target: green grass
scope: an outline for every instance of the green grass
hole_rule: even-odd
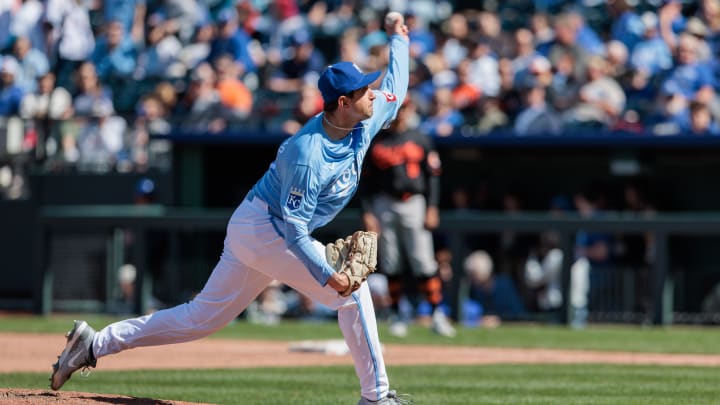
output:
[[[592,325],[583,330],[575,330],[560,326],[525,324],[505,324],[496,329],[470,328],[459,328],[458,336],[452,340],[439,338],[424,327],[411,326],[409,338],[398,339],[388,335],[386,325],[380,324],[381,340],[386,343],[424,344],[439,345],[449,344],[471,346],[576,349],[669,353],[720,354],[720,327],[657,327]],[[342,337],[336,322],[297,322],[287,321],[275,326],[257,325],[238,320],[212,336],[218,338],[283,340],[284,341],[310,339],[334,339]],[[8,331],[42,333],[65,333],[69,328],[74,317],[70,315],[47,317],[21,316],[0,317],[0,331]],[[99,328],[119,318],[81,315],[93,326]]]
[[[392,386],[402,392],[412,393],[416,404],[468,405],[477,404],[718,404],[717,385],[720,372],[713,368],[595,365],[489,365],[485,366],[437,366],[389,367]],[[136,397],[168,399],[223,404],[329,404],[354,404],[358,399],[357,381],[351,367],[316,367],[312,368],[291,368],[177,371],[171,370],[116,372],[97,370],[87,379],[76,375],[65,385],[64,390],[127,395]],[[0,387],[35,388],[46,388],[47,375],[31,373],[0,374]]]
[[[436,366],[394,366],[390,363],[388,369],[393,389],[413,394],[416,404],[627,404],[718,404],[718,385],[720,370],[713,367],[685,367],[589,364],[577,365],[520,365]],[[65,386],[64,390],[91,392],[223,404],[354,404],[358,398],[358,384],[352,366],[332,367],[231,369],[227,370],[162,370],[117,372],[98,369],[87,379],[76,374]],[[520,324],[506,324],[497,329],[459,329],[458,338],[451,340],[439,338],[423,327],[413,326],[407,339],[399,340],[388,335],[386,325],[380,324],[381,339],[386,343],[429,344],[446,344],[493,347],[523,347],[633,351],[642,352],[720,354],[720,328],[680,327],[655,327],[592,325],[584,330],[574,330],[559,326]],[[319,323],[284,322],[276,326],[255,325],[238,320],[210,338],[291,340],[340,338],[341,334],[335,322]],[[112,317],[59,315],[50,317],[18,316],[0,317],[0,331],[56,333],[65,333],[74,317],[86,318],[94,327],[101,327],[118,319]],[[0,373],[0,387],[47,389],[47,373]]]

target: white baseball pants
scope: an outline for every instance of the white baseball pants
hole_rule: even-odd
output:
[[[250,201],[244,200],[235,211],[229,222],[222,255],[201,292],[190,302],[144,316],[117,322],[106,327],[96,334],[93,345],[94,355],[98,358],[136,347],[160,345],[184,342],[203,338],[224,327],[241,313],[273,279],[286,284],[312,299],[337,310],[339,325],[353,358],[356,372],[360,380],[362,397],[382,399],[388,391],[388,381],[378,335],[374,310],[369,290],[366,283],[349,297],[340,297],[332,287],[319,285],[299,259],[286,248],[284,240],[275,229],[265,203],[257,197]],[[314,240],[315,247],[324,254],[324,244]]]

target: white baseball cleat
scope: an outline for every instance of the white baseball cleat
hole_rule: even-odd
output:
[[[390,317],[389,331],[390,335],[396,337],[403,338],[408,335],[408,326],[406,322],[401,319],[399,315],[394,315]]]
[[[75,320],[73,328],[66,335],[67,343],[65,348],[59,357],[57,362],[53,365],[53,372],[50,379],[52,390],[59,390],[77,369],[85,369],[96,366],[96,360],[93,356],[91,351],[95,330],[84,321]]]
[[[446,337],[456,337],[456,331],[443,311],[438,308],[433,312],[432,319],[432,330],[439,335]]]
[[[372,401],[362,397],[358,403],[358,405],[395,405],[412,404],[412,398],[407,394],[398,394],[394,391],[389,391],[387,395],[383,398],[376,401]]]

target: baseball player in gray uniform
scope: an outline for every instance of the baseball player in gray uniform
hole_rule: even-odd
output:
[[[356,191],[364,157],[374,136],[394,119],[407,92],[409,77],[409,45],[408,30],[400,13],[389,13],[384,27],[390,39],[390,56],[388,69],[377,91],[369,87],[381,77],[381,71],[364,74],[354,63],[342,62],[326,67],[317,83],[325,102],[324,111],[308,121],[300,131],[282,143],[274,161],[237,208],[229,220],[222,255],[201,292],[190,302],[141,317],[119,321],[96,331],[84,321],[76,321],[72,330],[68,333],[66,346],[53,368],[51,388],[58,391],[76,370],[95,366],[97,359],[136,347],[171,344],[199,339],[218,331],[238,316],[268,284],[275,279],[322,303],[337,310],[339,326],[352,355],[361,390],[360,404],[397,404],[405,402],[390,389],[378,335],[374,309],[366,282],[345,298],[338,293],[348,291],[350,280],[333,269],[325,259],[325,245],[311,237],[311,232],[332,220],[348,203]]]
[[[407,261],[418,288],[432,308],[432,328],[437,334],[448,337],[455,337],[456,331],[439,305],[442,300],[442,282],[438,274],[438,267],[434,255],[432,231],[439,223],[438,209],[441,162],[430,136],[412,127],[410,123],[415,110],[413,102],[408,98],[398,113],[397,118],[388,129],[382,131],[373,141],[366,160],[360,189],[365,229],[379,233],[379,268],[387,277],[392,311],[390,331],[394,336],[403,337],[407,335],[406,321],[399,316],[399,304],[404,288],[403,263]]]

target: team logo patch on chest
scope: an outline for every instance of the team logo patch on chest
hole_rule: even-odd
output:
[[[290,189],[290,193],[287,200],[286,205],[290,210],[297,210],[301,206],[302,200],[304,196],[304,190],[299,189],[294,187]]]

